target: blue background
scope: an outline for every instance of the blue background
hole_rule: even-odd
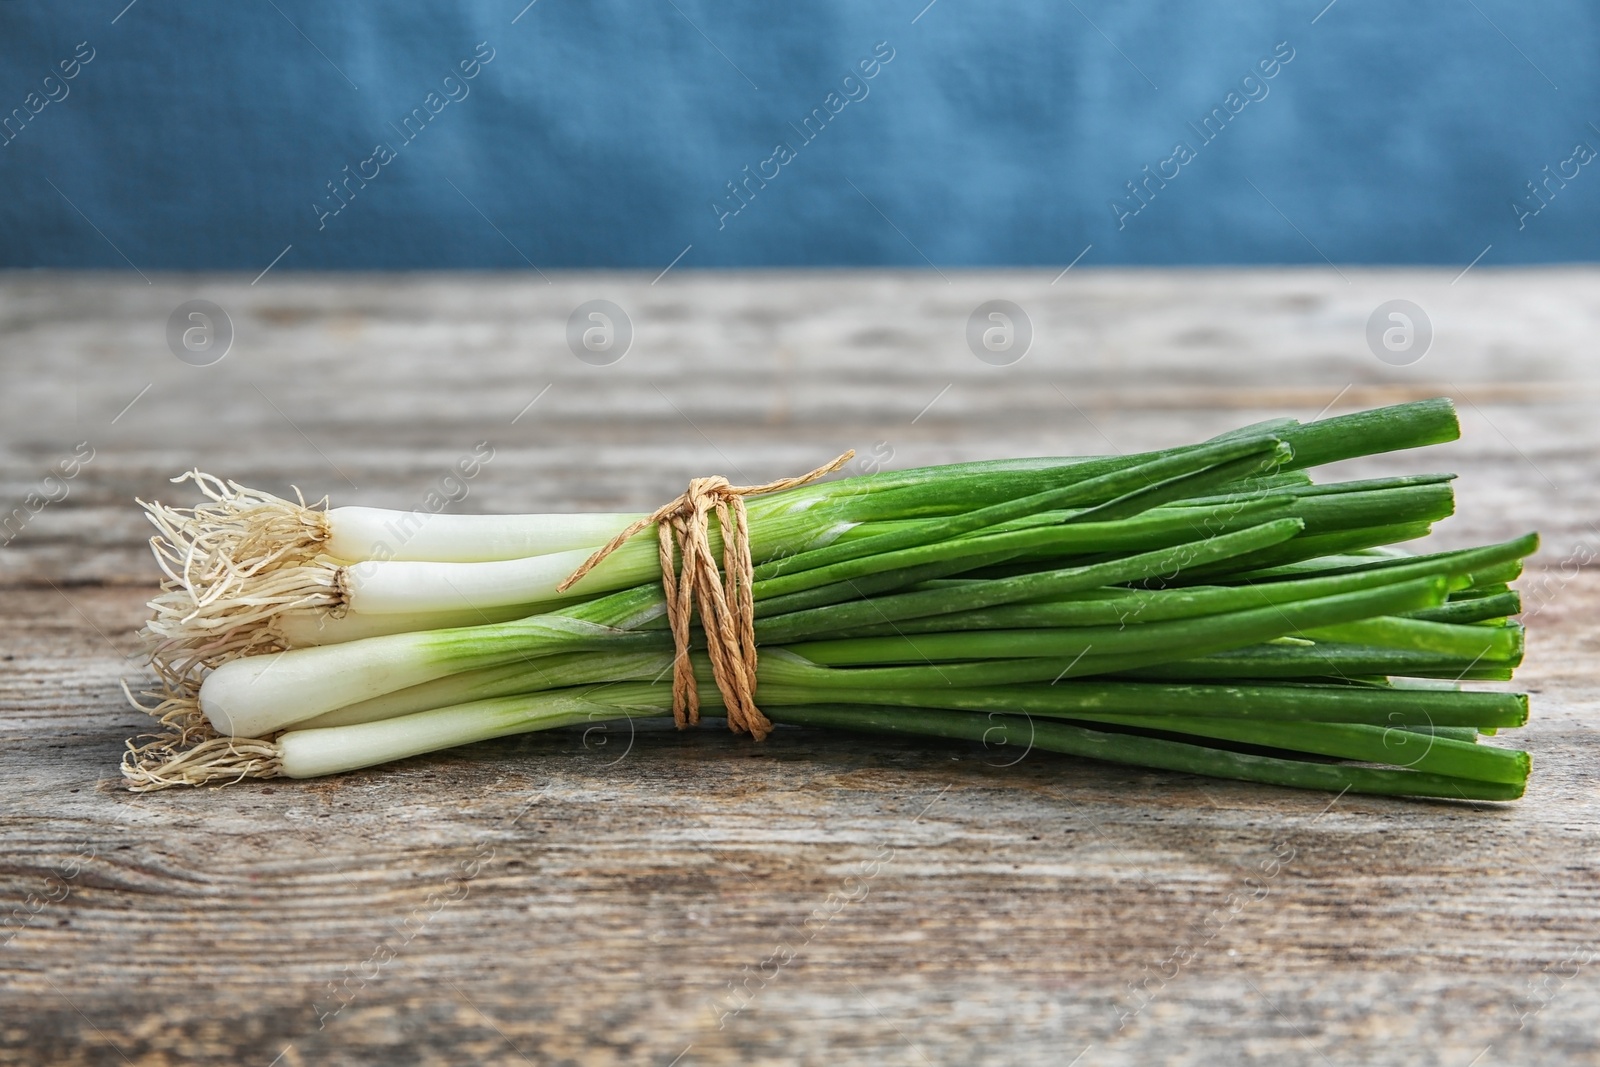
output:
[[[1600,149],[1596,7],[1569,1],[1525,7],[1503,0],[1377,5],[1368,0],[1207,6],[1077,0],[922,0],[784,5],[694,0],[485,0],[445,5],[246,0],[230,4],[0,1],[0,114],[9,113],[83,40],[96,56],[0,153],[0,266],[260,270],[289,246],[282,268],[663,268],[691,244],[679,267],[791,265],[1063,265],[1092,244],[1083,264],[1333,263],[1466,263],[1492,244],[1483,265],[1594,259],[1600,230],[1600,160],[1585,167],[1520,229],[1512,203],[1583,142]],[[1215,140],[1120,231],[1108,203],[1179,140],[1282,40],[1296,56]],[[719,223],[711,204],[747,164],[753,167],[882,40],[896,57],[742,212]],[[481,41],[496,57],[350,204],[319,229],[316,204],[332,205],[325,184],[370,155]]]

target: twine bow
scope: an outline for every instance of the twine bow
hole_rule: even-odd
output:
[[[715,682],[724,701],[729,729],[763,741],[773,726],[754,701],[757,660],[752,587],[753,570],[744,497],[796,488],[838,470],[855,455],[853,449],[803,475],[754,486],[733,486],[721,475],[693,479],[683,494],[625,529],[597,551],[555,588],[562,594],[637,533],[655,523],[658,529],[660,567],[668,621],[675,647],[672,690],[674,719],[680,729],[699,722],[699,696],[690,655],[690,616],[698,611]],[[709,540],[709,515],[715,511],[722,534],[723,558],[720,571]],[[681,563],[674,567],[674,540]]]

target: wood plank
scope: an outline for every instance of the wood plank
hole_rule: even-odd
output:
[[[163,277],[147,288],[114,276],[0,276],[0,500],[17,501],[78,441],[93,440],[96,459],[0,553],[0,774],[0,1062],[33,1063],[887,1063],[1194,1064],[1238,1061],[1462,1064],[1596,1062],[1600,825],[1593,625],[1600,583],[1573,562],[1596,544],[1593,323],[1595,271],[1473,272],[1452,286],[1450,273],[1258,271],[956,275],[951,283],[892,273],[625,276],[326,278]],[[1535,693],[1535,721],[1520,737],[1537,762],[1527,799],[1505,806],[1339,798],[1111,767],[1054,756],[842,738],[784,729],[760,747],[713,730],[572,731],[495,742],[336,779],[134,797],[113,786],[117,752],[138,720],[118,691],[151,574],[131,496],[172,492],[163,479],[195,463],[250,483],[358,502],[407,506],[477,439],[497,447],[465,506],[490,510],[649,507],[690,475],[716,469],[754,480],[806,466],[844,446],[892,446],[894,464],[1158,446],[1286,412],[1303,417],[1440,391],[1461,397],[1465,440],[1422,457],[1351,464],[1351,470],[1457,469],[1462,510],[1438,535],[1449,544],[1509,535],[1536,521],[1548,540],[1529,578],[1531,648],[1520,684]],[[164,347],[166,314],[194,295],[228,307],[239,335],[233,353],[211,369],[180,365]],[[637,347],[612,368],[580,364],[564,347],[565,314],[590,297],[613,298],[635,315]],[[1023,304],[1039,329],[1033,352],[1007,369],[979,363],[961,338],[971,308],[996,295]],[[1432,352],[1410,369],[1379,364],[1361,338],[1371,308],[1398,295],[1427,307],[1438,333]]]

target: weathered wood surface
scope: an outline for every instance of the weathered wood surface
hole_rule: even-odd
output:
[[[1431,272],[1089,272],[1065,275],[772,274],[514,277],[166,277],[0,276],[0,501],[9,512],[82,440],[95,456],[0,554],[0,976],[0,1061],[31,1064],[892,1063],[1012,1064],[1419,1063],[1458,1065],[1600,1063],[1600,809],[1595,616],[1600,582],[1578,567],[1596,548],[1600,273],[1590,270]],[[132,496],[182,495],[163,479],[195,464],[253,485],[410,507],[478,440],[496,449],[462,507],[495,510],[646,508],[705,471],[754,481],[807,467],[849,445],[899,466],[1004,455],[1157,447],[1281,413],[1303,416],[1443,391],[1461,401],[1465,440],[1433,454],[1351,464],[1351,470],[1457,469],[1462,513],[1436,535],[1452,545],[1541,527],[1547,544],[1529,577],[1532,786],[1521,804],[1471,806],[1328,796],[1107,767],[1061,757],[875,742],[785,730],[759,747],[717,731],[565,732],[499,742],[337,779],[134,797],[113,786],[121,740],[139,725],[117,690],[152,574]],[[1033,318],[1033,351],[1010,368],[981,364],[962,339],[968,313],[991,297],[1016,301]],[[1437,333],[1427,357],[1402,369],[1375,360],[1362,336],[1369,313],[1395,296],[1421,303]],[[638,336],[620,364],[589,367],[566,351],[566,315],[592,297],[626,307]],[[213,367],[184,366],[166,348],[167,314],[195,296],[224,306],[238,337]]]

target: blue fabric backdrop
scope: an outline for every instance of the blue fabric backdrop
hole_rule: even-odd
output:
[[[1189,5],[1078,0],[906,0],[779,5],[680,0],[480,0],[449,4],[240,0],[236,3],[0,1],[0,263],[10,266],[262,269],[280,255],[283,268],[622,267],[797,265],[1066,265],[1091,245],[1084,265],[1230,263],[1416,263],[1495,264],[1592,259],[1600,245],[1600,105],[1596,6],[1569,0],[1529,8],[1504,0]]]

